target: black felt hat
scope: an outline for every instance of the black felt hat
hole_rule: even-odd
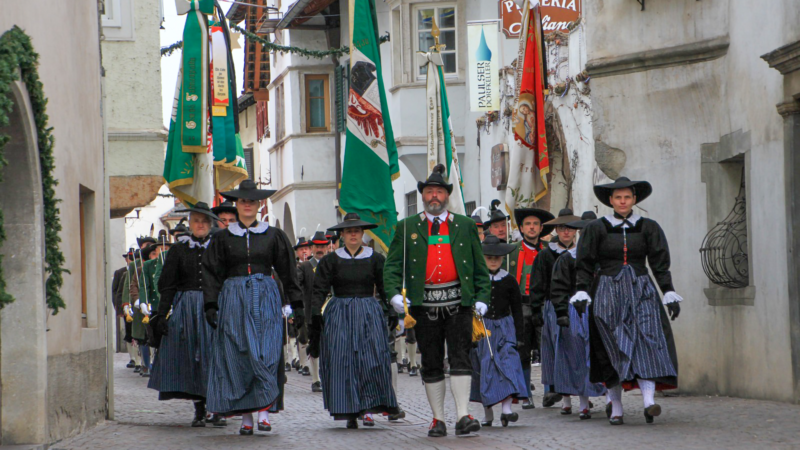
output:
[[[325,233],[321,231],[320,231],[315,232],[315,233],[311,239],[311,244],[316,245],[326,245],[330,243],[329,239],[326,237]]]
[[[582,229],[586,226],[591,222],[597,219],[596,214],[592,211],[585,211],[581,216],[580,220],[579,220],[565,224],[567,227],[575,229]]]
[[[255,200],[254,201],[267,199],[277,191],[275,190],[269,190],[259,189],[253,180],[248,179],[243,181],[242,181],[237,189],[232,190],[220,193],[224,198],[231,201],[235,201],[239,199]]]
[[[176,237],[189,233],[190,231],[186,225],[182,223],[179,223],[176,227],[170,230],[169,233],[175,237]]]
[[[194,207],[178,210],[175,212],[184,212],[197,213],[205,215],[209,217],[214,221],[218,221],[220,220],[212,211],[209,207],[207,203],[203,202],[197,202]]]
[[[484,255],[489,256],[505,256],[512,252],[515,248],[515,246],[511,244],[507,244],[492,234],[487,234],[484,239],[481,245]]]
[[[141,248],[143,244],[152,244],[156,243],[156,239],[152,237],[146,236],[141,236],[143,237],[139,237],[135,240],[137,241],[137,245]]]
[[[448,194],[452,193],[453,185],[446,182],[444,178],[445,170],[445,166],[442,164],[437,164],[433,169],[428,179],[424,182],[418,182],[418,190],[421,194],[426,186],[439,186],[444,188],[447,190]]]
[[[564,225],[568,223],[580,220],[580,217],[576,216],[570,208],[565,208],[560,210],[557,218],[554,219],[543,224],[550,226]]]
[[[472,215],[471,218],[475,222],[477,226],[482,228],[484,224],[482,219],[479,214],[474,214],[476,215]]]
[[[543,225],[543,227],[540,236],[544,236],[552,233],[552,232],[556,225],[544,225],[545,224],[555,219],[554,215],[548,211],[537,208],[520,208],[514,210],[514,215],[517,226],[521,227],[525,218],[532,216],[538,217]]]
[[[211,208],[211,211],[217,216],[222,213],[230,213],[234,214],[238,217],[238,212],[232,201],[227,201],[227,200],[218,206]]]
[[[305,237],[299,237],[297,243],[294,247],[294,250],[297,250],[301,248],[306,247],[311,245],[311,242],[306,239]]]
[[[652,194],[652,185],[646,181],[632,181],[626,177],[619,177],[615,182],[607,184],[594,186],[594,193],[598,200],[605,205],[611,207],[610,201],[609,200],[615,189],[631,188],[636,198],[636,203],[639,204]]]
[[[488,220],[484,221],[483,224],[484,229],[488,229],[492,224],[498,222],[505,221],[509,218],[503,211],[499,209],[501,202],[496,199],[491,202],[489,216]]]
[[[344,218],[342,222],[327,229],[335,231],[338,230],[343,230],[347,228],[360,228],[364,230],[377,228],[379,226],[375,224],[361,220],[359,214],[355,213],[347,213]]]

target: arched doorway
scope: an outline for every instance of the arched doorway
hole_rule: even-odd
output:
[[[8,291],[16,300],[0,311],[0,444],[20,444],[45,442],[47,429],[46,391],[47,375],[44,239],[42,184],[39,163],[38,138],[28,92],[24,84],[14,81],[9,98],[13,104],[8,126],[0,129],[0,133],[7,135],[11,138],[4,148],[4,156],[9,164],[3,169],[3,180],[0,184],[0,209],[3,213],[6,240],[0,248],[4,276]]]

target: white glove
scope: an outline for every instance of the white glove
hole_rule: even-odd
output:
[[[475,307],[475,311],[477,315],[481,317],[484,316],[488,309],[487,305],[481,302],[476,302],[474,306]]]
[[[139,308],[140,302],[140,300],[138,299],[136,299],[133,305],[135,306],[133,307]]]
[[[123,309],[124,313],[129,316],[132,316],[133,314],[130,305],[125,305]]]
[[[589,305],[592,301],[590,297],[587,292],[583,291],[578,291],[577,293],[570,298],[570,304],[574,304],[574,303],[582,301],[586,301]]]
[[[397,295],[393,296],[390,302],[393,307],[398,314],[401,314],[405,312],[404,304],[403,300],[403,296],[399,294],[395,294]],[[411,305],[410,300],[406,298],[405,303],[406,307]]]
[[[663,304],[666,305],[670,303],[679,302],[683,301],[683,298],[679,295],[673,291],[672,291],[665,293],[665,294],[663,298]]]
[[[293,311],[290,305],[286,305],[282,307],[282,309],[283,317],[287,318],[288,317],[293,313]]]
[[[144,303],[140,303],[139,306],[139,308],[143,315],[149,316],[151,312],[149,305],[150,304]]]
[[[404,331],[404,320],[399,320],[398,325],[396,328],[395,332],[395,336],[397,336],[401,335]]]

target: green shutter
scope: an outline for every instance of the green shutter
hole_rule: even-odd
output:
[[[335,74],[334,79],[335,83],[335,101],[336,123],[336,129],[338,133],[344,132],[345,128],[344,110],[343,103],[344,81],[343,77],[344,75],[344,66],[337,66],[335,69]]]

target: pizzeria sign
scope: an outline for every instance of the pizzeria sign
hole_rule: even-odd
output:
[[[582,0],[539,0],[542,19],[542,27],[545,35],[554,31],[558,31],[568,33],[570,25],[576,21],[581,16],[582,10]],[[518,38],[521,30],[522,14],[522,9],[518,6],[514,0],[499,0],[500,15],[502,22],[502,30],[507,38]]]

